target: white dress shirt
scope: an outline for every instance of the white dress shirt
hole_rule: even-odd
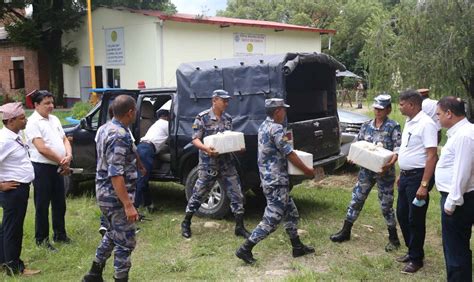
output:
[[[447,141],[445,145],[441,150],[441,154],[436,166],[435,175],[436,186],[439,191],[448,193],[444,208],[451,211],[455,210],[456,206],[460,206],[464,204],[463,194],[469,192],[474,191],[474,125],[465,118],[452,126],[447,132]]]
[[[437,109],[437,105],[438,101],[429,98],[425,98],[422,103],[422,111],[426,113],[435,123],[438,131],[441,129],[441,124],[440,126],[439,120],[436,114]]]
[[[402,142],[400,147],[398,160],[400,169],[405,170],[410,170],[425,167],[427,157],[426,148],[437,147],[437,127],[431,118],[422,111],[420,111],[416,116],[411,119],[407,119],[402,134]]]
[[[56,116],[49,114],[47,119],[43,117],[35,110],[34,113],[29,117],[25,132],[27,138],[32,162],[35,162],[47,164],[58,165],[56,162],[49,159],[42,155],[32,143],[33,139],[40,138],[44,141],[45,145],[61,157],[66,157],[66,150],[64,142],[65,133],[59,120]]]
[[[158,153],[163,147],[169,135],[169,126],[168,128],[169,123],[167,120],[163,119],[158,119],[148,130],[146,134],[141,138],[141,142],[145,141],[150,142],[154,145],[155,148],[155,152]]]
[[[24,183],[30,183],[34,178],[34,170],[28,155],[28,149],[26,144],[24,144],[20,136],[4,126],[0,131],[0,182],[13,181]]]

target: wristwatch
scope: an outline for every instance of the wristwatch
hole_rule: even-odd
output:
[[[428,182],[426,181],[421,181],[421,187],[426,188],[428,187]]]

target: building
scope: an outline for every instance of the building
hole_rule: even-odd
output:
[[[219,17],[206,17],[183,14],[168,15],[158,11],[109,8],[101,7],[92,12],[95,66],[97,87],[136,88],[138,80],[144,80],[147,87],[176,86],[175,72],[180,63],[258,54],[273,54],[289,52],[321,52],[321,35],[333,35],[336,31],[272,22]],[[63,35],[63,43],[78,49],[79,64],[73,67],[63,65],[65,98],[69,105],[78,100],[88,100],[91,86],[87,23],[84,19],[84,24],[79,30]]]

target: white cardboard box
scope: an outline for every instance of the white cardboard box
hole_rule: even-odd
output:
[[[228,153],[231,152],[240,151],[241,149],[245,149],[245,145],[244,134],[241,132],[227,131],[222,132],[224,133],[219,133],[205,137],[203,141],[204,141],[204,145],[214,147],[216,151],[220,154]]]
[[[302,151],[297,150],[293,150],[302,161],[305,165],[311,168],[313,167],[313,155],[310,153],[309,153]],[[291,163],[292,162],[288,161],[288,171],[289,175],[304,175],[303,171],[302,171]]]
[[[382,171],[382,167],[388,162],[390,161],[394,154],[392,151],[386,149],[381,146],[365,141],[358,141],[351,144],[348,156],[348,160],[349,160],[358,165],[370,170],[378,173]]]

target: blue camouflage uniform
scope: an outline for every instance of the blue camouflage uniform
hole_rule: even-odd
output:
[[[292,198],[289,194],[289,181],[287,157],[293,150],[292,146],[288,141],[286,137],[286,129],[281,125],[268,116],[258,129],[258,163],[260,176],[262,187],[267,203],[262,220],[254,230],[248,239],[255,244],[267,237],[271,233],[276,230],[279,223],[284,219],[285,225],[285,229],[290,238],[293,239],[297,237],[297,225],[299,217],[298,211]]]
[[[382,174],[377,173],[361,167],[358,177],[358,181],[352,191],[352,199],[348,208],[346,216],[346,220],[352,223],[356,221],[371,190],[375,183],[377,183],[378,189],[378,196],[381,206],[382,213],[386,221],[387,226],[391,227],[395,227],[396,221],[393,209],[395,172],[395,168],[393,165],[386,173]],[[387,118],[379,128],[375,128],[375,120],[368,121],[363,124],[357,138],[358,141],[364,140],[373,144],[382,143],[384,148],[397,153],[401,144],[401,134],[400,125],[396,122]]]
[[[116,278],[126,277],[131,267],[131,253],[134,249],[136,244],[135,235],[135,224],[128,222],[123,206],[116,193],[111,181],[111,177],[116,176],[123,176],[129,197],[133,203],[137,177],[136,157],[135,153],[136,149],[129,130],[116,119],[113,119],[99,128],[96,138],[97,160],[96,187],[96,197],[107,227],[108,229],[96,251],[96,262],[103,263],[110,257],[113,250],[115,250],[114,268]]]
[[[231,209],[234,214],[244,214],[243,201],[243,196],[239,176],[232,159],[232,154],[221,154],[214,158],[203,151],[199,149],[199,166],[198,179],[193,190],[193,194],[190,199],[186,208],[186,213],[194,213],[199,209],[204,198],[210,191],[216,180],[218,181],[221,187],[225,187],[231,203]],[[224,112],[219,120],[216,116],[211,108],[198,114],[193,125],[193,134],[192,139],[198,138],[202,141],[204,137],[229,130],[232,130],[232,119],[230,115]]]

